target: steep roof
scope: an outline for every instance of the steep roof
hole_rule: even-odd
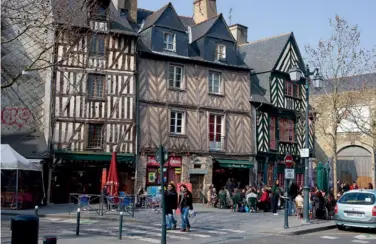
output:
[[[147,16],[147,17],[144,24],[143,29],[146,29],[152,26],[156,23],[163,13],[169,6],[170,8],[171,3],[168,3],[160,9],[152,13],[151,15]]]
[[[244,61],[250,68],[254,69],[256,73],[260,73],[270,71],[274,68],[278,60],[292,33],[283,34],[244,44],[239,47],[239,52]]]
[[[213,17],[207,20],[195,25],[191,26],[192,39],[192,43],[193,42],[199,39],[205,35],[212,27],[216,22],[218,19],[222,17],[222,13],[218,15]]]
[[[87,0],[52,0],[52,14],[54,22],[58,24],[73,26],[75,27],[88,28],[90,27],[87,18],[89,11],[87,7]],[[119,13],[116,9],[112,2],[109,5],[107,10],[108,14],[109,27],[109,31],[121,34],[136,35],[136,33],[126,18],[122,18]]]

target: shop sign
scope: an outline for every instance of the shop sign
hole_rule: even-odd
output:
[[[181,168],[175,168],[175,174],[181,174]]]
[[[155,159],[155,156],[147,156],[147,166],[155,167],[159,167],[160,166],[159,162]],[[168,163],[165,163],[164,166],[167,167],[168,165]]]
[[[172,167],[181,167],[182,163],[182,159],[181,157],[171,156],[173,157],[169,157],[169,166]]]
[[[221,167],[232,168],[241,168],[243,169],[250,168],[250,165],[240,164],[220,164]]]

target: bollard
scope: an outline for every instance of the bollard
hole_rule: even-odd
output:
[[[57,237],[55,236],[44,236],[43,240],[43,244],[57,244]]]
[[[39,218],[34,215],[18,215],[11,220],[11,228],[12,232],[11,237],[11,244],[38,244],[39,221]]]
[[[123,239],[122,238],[122,234],[123,222],[123,212],[120,212],[119,228],[119,240]]]
[[[35,215],[38,216],[38,211],[39,207],[37,206],[35,206]]]
[[[76,232],[76,236],[79,236],[80,220],[80,208],[78,208],[77,211],[77,219]]]

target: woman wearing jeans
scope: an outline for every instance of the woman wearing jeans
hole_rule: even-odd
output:
[[[190,227],[189,218],[189,210],[191,210],[193,209],[192,202],[192,194],[187,188],[185,185],[181,185],[180,188],[179,203],[181,212],[182,226],[182,232],[189,232],[191,225]]]

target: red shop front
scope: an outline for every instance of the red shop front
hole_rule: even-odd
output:
[[[180,183],[181,175],[182,157],[170,156],[167,161],[168,162],[164,164],[164,180],[165,182],[169,182],[173,181],[175,185],[178,183]],[[147,186],[152,186],[159,185],[160,183],[160,163],[155,160],[155,156],[147,156],[147,172],[146,178],[147,176],[147,183],[146,181]]]

